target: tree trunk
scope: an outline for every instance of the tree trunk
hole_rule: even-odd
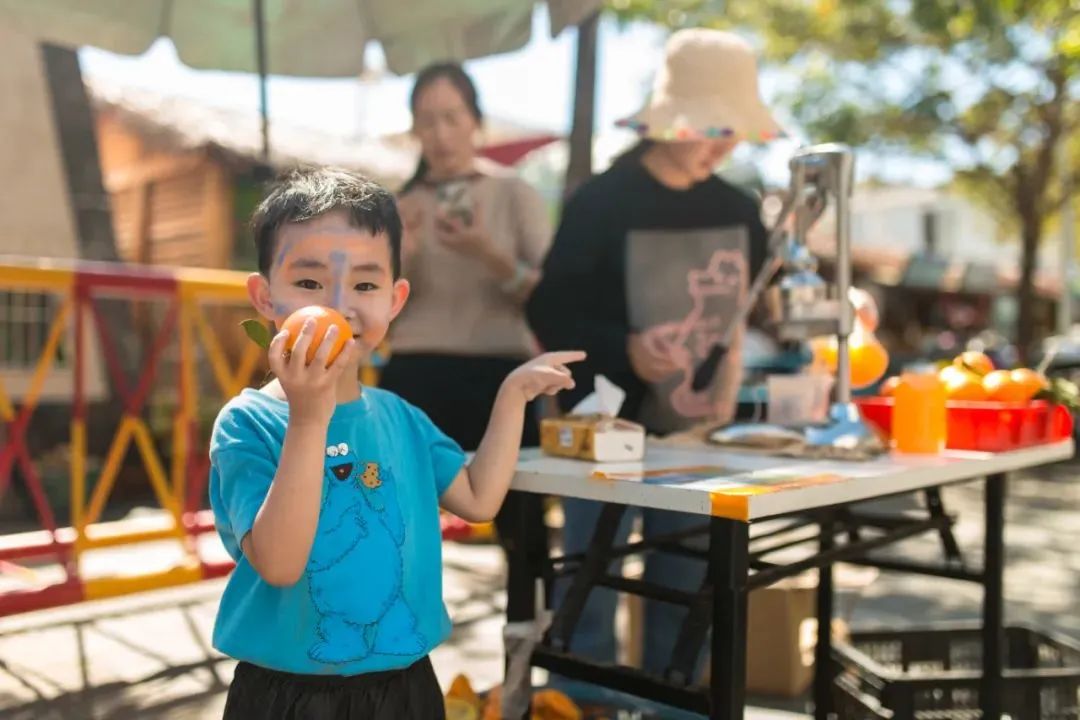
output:
[[[564,187],[563,197],[569,197],[579,185],[592,176],[592,150],[596,87],[597,43],[599,13],[595,13],[581,23],[578,28],[578,37],[573,118],[569,146],[569,158]]]
[[[1026,364],[1032,352],[1035,339],[1034,314],[1035,295],[1034,278],[1037,260],[1037,254],[1042,228],[1042,220],[1036,213],[1024,213],[1021,218],[1022,248],[1020,281],[1017,289],[1018,309],[1016,340],[1021,363]]]
[[[111,220],[109,197],[103,185],[95,133],[94,117],[83,81],[76,52],[67,48],[43,43],[42,56],[52,100],[54,121],[56,125],[72,210],[75,217],[80,256],[90,260],[118,261]]]

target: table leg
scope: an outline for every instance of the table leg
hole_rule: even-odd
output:
[[[545,638],[553,648],[564,652],[570,648],[574,631],[587,603],[591,591],[608,571],[614,540],[628,506],[604,503],[598,518],[591,543],[580,566],[573,575],[570,585],[555,612]]]
[[[817,634],[813,688],[814,714],[815,720],[828,720],[832,709],[832,620],[834,612],[834,596],[833,569],[831,564],[825,564],[820,568],[816,596]],[[833,518],[829,517],[820,523],[820,536],[819,547],[821,552],[826,552],[832,549],[835,541],[835,526]]]
[[[541,544],[545,553],[547,546],[546,526],[542,522],[542,496],[512,490],[508,495],[496,519],[500,541],[507,558],[507,631],[515,624],[526,629],[535,621],[537,599],[536,580],[543,573],[537,562]],[[531,714],[528,700],[531,696],[531,643],[526,639],[532,632],[525,632],[525,638],[504,638],[507,644],[504,687],[508,695],[513,694],[516,700],[504,699],[523,708],[522,719],[527,720]],[[522,653],[528,653],[530,657],[524,657]]]
[[[749,525],[738,521],[715,517],[711,519],[708,570],[713,591],[710,686],[711,700],[710,720],[743,720],[745,707],[746,676],[747,596]]]
[[[543,522],[542,495],[510,490],[495,520],[500,542],[507,558],[507,622],[532,621],[535,617],[536,600],[536,580],[543,575],[542,563],[546,560],[548,550],[547,529]]]
[[[951,524],[942,526],[939,532],[947,565],[963,564],[962,553],[953,533]],[[924,494],[928,510],[931,517],[940,518],[947,518],[941,495],[941,488],[936,487],[927,489]]]
[[[1006,491],[1006,476],[1002,474],[988,476],[986,481],[985,504],[985,543],[983,577],[984,587],[983,614],[983,673],[980,691],[980,702],[983,720],[999,720],[1002,714],[1001,678],[1003,669],[1004,647],[1004,510]]]

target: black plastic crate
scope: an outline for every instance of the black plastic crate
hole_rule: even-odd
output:
[[[981,720],[979,689],[981,678],[982,644],[979,624],[949,624],[917,629],[853,632],[849,642],[835,642],[833,656],[835,667],[834,703],[839,720]],[[1014,720],[1080,720],[1080,644],[1069,639],[1025,626],[1009,626],[1005,633],[1005,667],[1002,689],[1004,712]]]

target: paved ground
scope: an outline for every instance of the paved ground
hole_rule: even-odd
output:
[[[0,619],[0,718],[15,720],[126,720],[133,717],[160,720],[205,720],[219,717],[233,664],[210,650],[208,640],[222,584],[221,580],[176,589]],[[1080,552],[1080,465],[1064,464],[1012,481],[1008,514],[1007,618],[1011,621],[1032,620],[1080,639]],[[501,554],[491,546],[448,545],[446,549],[446,598],[456,625],[451,641],[436,651],[433,662],[444,687],[455,674],[464,669],[481,689],[498,682],[501,668],[500,614],[503,602]],[[945,580],[882,575],[853,601],[842,606],[854,625],[885,624],[895,627],[925,621],[979,618],[979,589]],[[961,515],[957,532],[962,544],[978,547],[982,531],[982,488],[973,484],[949,489],[945,496],[948,509]],[[931,557],[937,552],[938,544],[932,539],[909,542],[901,551],[908,557]],[[150,558],[161,562],[162,548],[146,548],[121,560],[128,567]],[[782,712],[757,710],[750,718],[788,717]],[[806,708],[803,702],[767,704],[798,710]]]

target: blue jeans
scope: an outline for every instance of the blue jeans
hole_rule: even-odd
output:
[[[616,659],[615,620],[617,592],[599,587],[592,590],[570,642],[572,653],[601,662],[613,663]],[[645,600],[644,615],[643,670],[661,675],[667,669],[687,608],[657,601]],[[658,585],[691,592],[699,590],[707,569],[704,560],[654,551],[644,555],[644,580]],[[690,514],[650,509],[627,508],[615,537],[615,545],[626,544],[636,513],[642,513],[642,534],[645,539],[702,525],[708,519]],[[602,506],[600,502],[568,498],[562,500],[564,515],[564,550],[567,554],[584,552],[590,544]],[[556,588],[556,601],[560,603],[571,581],[565,577]],[[682,543],[707,549],[706,535]],[[610,567],[611,574],[621,574],[622,560],[615,560]]]

